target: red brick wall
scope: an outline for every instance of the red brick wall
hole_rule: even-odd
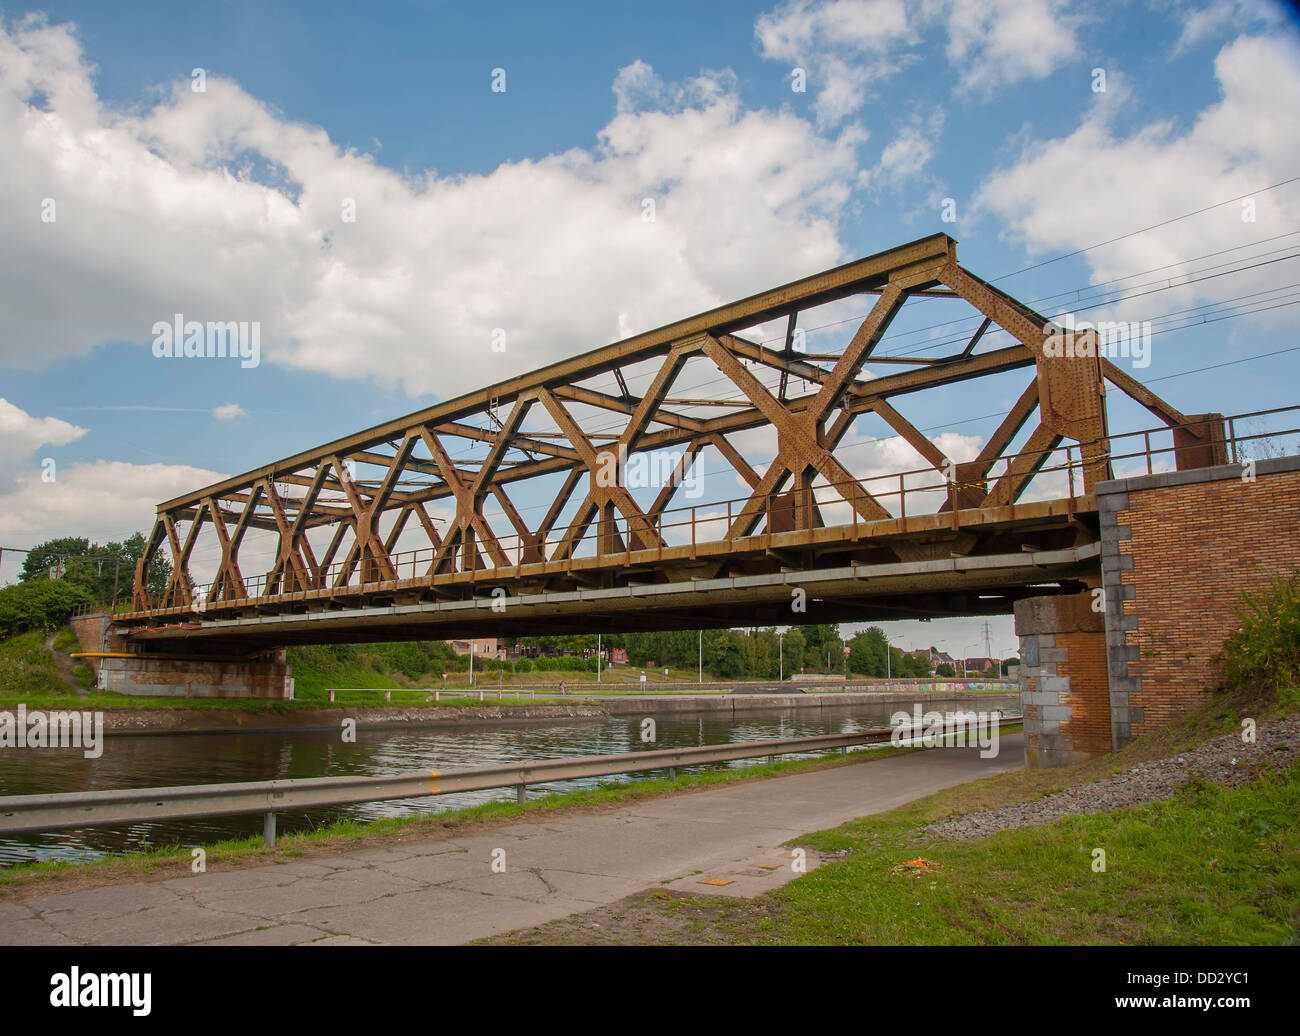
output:
[[[1283,471],[1258,474],[1253,484],[1237,478],[1129,491],[1128,508],[1116,513],[1119,526],[1128,526],[1129,538],[1119,540],[1119,551],[1132,557],[1132,568],[1120,573],[1121,584],[1128,588],[1122,614],[1137,617],[1137,628],[1126,631],[1126,643],[1137,648],[1137,658],[1128,663],[1128,676],[1141,678],[1140,690],[1130,695],[1129,707],[1143,709],[1141,721],[1133,724],[1132,735],[1141,735],[1205,703],[1222,679],[1221,647],[1224,639],[1241,625],[1236,613],[1243,592],[1257,591],[1274,577],[1300,570],[1300,471]]]
[[[1070,719],[1061,723],[1060,734],[1071,738],[1075,751],[1097,754],[1109,752],[1112,746],[1110,704],[1105,637],[1092,632],[1069,632],[1056,634],[1056,646],[1066,650],[1066,655],[1057,665],[1058,675],[1069,678],[1071,690],[1061,693],[1060,704],[1069,706],[1072,710]]]

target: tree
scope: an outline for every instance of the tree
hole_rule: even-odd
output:
[[[88,593],[87,600],[108,602],[112,600],[115,590],[119,600],[130,597],[134,579],[135,564],[145,549],[145,536],[137,532],[122,542],[96,543],[85,537],[59,537],[40,543],[26,555],[20,576],[20,581],[49,580],[52,569],[59,573],[62,580],[83,587]],[[149,570],[148,591],[156,598],[164,592],[170,580],[172,571],[171,563],[161,556],[155,556]]]
[[[805,635],[801,629],[796,627],[789,630],[784,636],[783,645],[780,649],[784,665],[784,671],[787,675],[799,672],[805,665],[806,646]]]
[[[830,671],[835,671],[839,668],[842,657],[843,642],[840,637],[838,624],[818,624],[803,627],[806,644],[806,663],[815,668],[825,667]]]
[[[88,589],[79,583],[62,580],[47,580],[33,579],[0,589],[0,637],[29,631],[54,629],[66,623],[77,605],[90,602],[92,598]]]
[[[887,676],[886,650],[890,650],[884,632],[877,627],[871,627],[853,637],[848,646],[850,650],[848,662],[851,671],[858,674],[875,677]]]
[[[704,632],[704,665],[712,672],[724,678],[737,678],[745,675],[745,663],[744,638],[730,630],[710,630]]]
[[[945,677],[951,678],[956,676],[955,666],[951,663],[941,663],[936,670],[936,676]]]

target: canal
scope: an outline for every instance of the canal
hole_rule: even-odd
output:
[[[668,714],[656,716],[656,742],[642,743],[639,717],[464,724],[459,726],[358,730],[355,743],[344,743],[338,733],[311,732],[192,735],[124,735],[107,738],[102,757],[87,760],[80,749],[16,749],[0,752],[0,796],[332,776],[385,776],[431,769],[445,771],[533,759],[549,759],[859,731],[888,725],[889,716],[907,705],[881,704],[741,712],[726,715]],[[31,860],[85,859],[169,846],[188,847],[261,834],[261,815],[136,824],[120,829],[88,828],[0,838],[0,866]],[[341,806],[278,815],[282,834],[312,829],[343,819],[363,820],[445,811],[515,797],[512,788],[441,796]],[[966,709],[1015,711],[1019,698],[1014,694],[969,696],[925,705],[926,710]],[[529,787],[529,796],[662,776],[662,772],[590,778]],[[686,773],[722,766],[754,765],[753,760],[679,769]]]

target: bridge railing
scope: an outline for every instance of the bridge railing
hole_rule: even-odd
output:
[[[364,562],[336,561],[322,568],[313,590],[286,589],[284,575],[245,577],[245,600],[267,598],[290,601],[321,592],[426,580],[433,576],[435,564],[449,571],[473,573],[515,568],[534,563],[556,565],[597,556],[632,561],[632,555],[650,549],[659,559],[675,548],[727,545],[773,534],[775,519],[795,530],[796,507],[831,517],[819,527],[860,529],[873,523],[846,500],[845,488],[868,493],[886,513],[879,521],[902,520],[936,514],[943,505],[955,513],[962,484],[951,477],[959,461],[946,476],[931,466],[807,487],[797,503],[790,494],[769,494],[754,529],[732,536],[731,531],[750,500],[750,496],[668,509],[641,517],[618,516],[604,519],[606,532],[622,541],[617,550],[600,549],[584,531],[601,523],[599,515],[587,524],[573,523],[554,529],[542,543],[518,534],[493,537],[500,561],[484,542],[476,542],[471,550],[424,547],[391,555],[394,578],[368,578]],[[1022,451],[999,458],[975,486],[989,487],[1012,472],[1020,461],[1037,462],[1046,453],[1047,461],[1034,468],[1028,477],[1040,484],[1059,485],[1057,500],[1075,501],[1086,495],[1085,459],[1097,443],[1074,443],[1047,450]],[[1154,472],[1179,450],[1169,425],[1107,436],[1108,460],[1117,478]],[[1234,464],[1245,460],[1251,443],[1273,444],[1282,436],[1300,435],[1300,426],[1251,431],[1248,423],[1284,414],[1300,416],[1300,406],[1291,406],[1226,417],[1223,447]],[[201,612],[214,584],[194,584],[193,593]],[[557,546],[571,536],[579,546],[560,559],[554,557]]]
[[[665,769],[675,778],[676,768],[752,758],[797,754],[889,743],[895,728],[885,727],[845,734],[823,735],[584,757],[528,761],[445,772],[435,770],[393,776],[367,777],[348,776],[0,797],[0,836],[29,832],[259,813],[264,814],[264,842],[274,844],[277,812],[515,787],[517,803],[524,803],[528,785]],[[946,716],[944,732],[969,731],[969,723]],[[995,710],[995,723],[1020,721],[1021,715],[1003,716]]]

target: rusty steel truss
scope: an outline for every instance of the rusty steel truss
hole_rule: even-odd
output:
[[[1007,609],[1010,595],[1044,573],[1005,565],[1001,575],[930,580],[897,568],[954,558],[1011,557],[1096,543],[1094,486],[1112,476],[1105,385],[1118,387],[1172,429],[1179,468],[1223,461],[1222,416],[1181,414],[1103,356],[1051,354],[1045,318],[958,265],[953,239],[939,233],[499,383],[163,503],[135,574],[133,609],[118,621],[148,635],[199,634],[224,620],[281,617],[279,641],[330,639],[287,617],[340,613],[329,638],[430,634],[420,623],[366,623],[360,611],[426,604],[581,598],[581,592],[848,569],[863,576],[824,598],[837,618],[971,613]],[[890,401],[973,379],[1033,368],[1026,385],[975,459],[955,464]],[[788,622],[789,580],[774,579],[778,591],[726,594],[662,609],[520,608],[517,631],[752,624],[737,611],[753,603],[753,615]],[[919,297],[963,300],[980,319],[966,345],[940,357],[874,356],[873,351],[906,303]],[[861,480],[836,452],[856,418],[875,413],[924,459],[930,479],[917,472]],[[850,296],[865,297],[870,308],[840,353],[816,355],[798,351],[796,334],[801,313]],[[738,498],[701,508],[669,507],[702,450],[719,453],[747,488]],[[624,482],[627,458],[680,449],[680,457],[653,500],[639,502]],[[1070,488],[1059,499],[1020,502],[1027,486],[1063,449]],[[673,396],[686,365],[702,363],[730,387],[703,400]],[[249,577],[240,564],[240,549],[251,529],[274,535],[277,545],[269,568]],[[732,440],[760,427],[775,433],[775,459],[759,472]],[[488,606],[447,625],[449,631],[501,629],[509,609]],[[189,572],[192,555],[201,539],[220,553],[210,582],[199,586]],[[545,514],[529,523],[514,500],[528,484],[547,484]],[[163,549],[172,566],[170,582],[157,598],[148,593],[150,564]],[[741,333],[771,321],[784,321],[785,342],[773,349]],[[1072,586],[1089,584],[1097,565],[1081,563],[1058,572]],[[642,389],[631,392],[623,371],[638,363],[654,373]],[[1015,345],[980,349],[994,327],[1007,331]],[[873,565],[894,575],[867,588]],[[613,374],[618,392],[586,384]],[[439,523],[428,507],[449,504],[455,509]],[[980,605],[981,590],[1001,591],[997,604]],[[476,445],[486,452],[470,462],[455,455]],[[869,377],[865,365],[896,365]],[[1014,453],[1011,444],[1037,419]]]

